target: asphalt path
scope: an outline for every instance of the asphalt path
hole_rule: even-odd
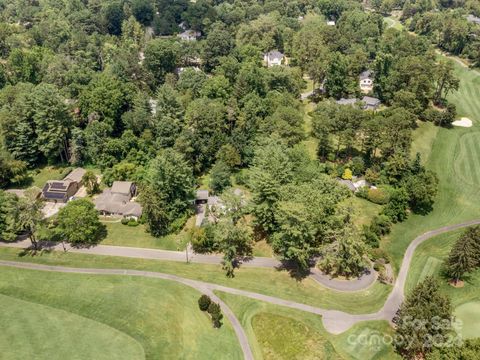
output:
[[[383,306],[377,313],[353,315],[345,312],[321,308],[252,292],[180,277],[175,275],[155,272],[121,269],[106,269],[76,268],[9,261],[0,261],[0,266],[5,266],[35,270],[85,274],[108,275],[139,276],[157,278],[174,281],[191,287],[212,297],[215,302],[219,303],[227,319],[231,322],[243,352],[245,359],[253,359],[253,355],[245,332],[235,315],[224,302],[215,295],[212,291],[220,291],[250,298],[274,304],[304,311],[322,316],[322,320],[326,330],[333,334],[339,334],[347,330],[358,322],[376,320],[386,320],[391,322],[396,312],[404,299],[404,289],[410,265],[416,248],[425,241],[435,236],[462,228],[480,224],[480,219],[474,220],[444,227],[424,233],[413,240],[408,247],[405,253],[400,270],[393,289]]]

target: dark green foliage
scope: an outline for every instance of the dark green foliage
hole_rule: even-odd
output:
[[[98,193],[100,189],[98,181],[96,176],[92,171],[88,171],[83,175],[82,179],[82,183],[85,187],[87,191],[87,194],[92,195]]]
[[[82,246],[96,244],[102,240],[106,235],[106,230],[104,225],[98,220],[98,213],[95,209],[93,203],[85,199],[79,199],[68,202],[66,206],[59,211],[56,221],[56,226],[54,230],[54,236],[59,241],[68,243],[74,246]]]
[[[152,85],[153,87],[157,86],[163,82],[166,74],[173,71],[177,65],[179,53],[179,44],[172,41],[163,39],[156,39],[149,41],[146,45],[144,66],[151,74],[153,78]]]
[[[467,340],[462,344],[458,346],[454,346],[438,348],[435,349],[430,353],[426,356],[426,360],[469,360],[476,359],[480,358],[480,339],[471,339]]]
[[[390,218],[393,223],[400,222],[407,218],[407,211],[409,198],[406,189],[401,188],[391,190],[390,195],[390,199],[388,203],[383,210],[383,214]]]
[[[478,225],[467,230],[459,237],[451,250],[448,258],[445,264],[447,275],[456,282],[462,279],[465,275],[479,267],[480,267],[480,228]]]
[[[221,321],[223,317],[220,306],[219,304],[212,302],[210,302],[207,311],[210,315],[212,320],[212,323],[215,328],[220,328],[222,324]]]
[[[17,219],[18,214],[17,212],[18,202],[18,198],[14,195],[7,193],[0,189],[0,239],[4,241],[10,241],[15,240],[17,232],[21,229],[18,228]]]
[[[201,311],[206,311],[208,310],[211,303],[211,300],[209,296],[204,294],[200,296],[200,297],[198,300],[198,304]]]
[[[115,35],[120,35],[122,23],[125,17],[122,3],[118,2],[111,2],[113,3],[108,3],[105,7],[103,11],[103,17],[104,25],[108,33]]]
[[[441,293],[437,281],[431,277],[427,277],[424,281],[417,285],[411,292],[401,306],[393,320],[396,327],[395,331],[396,339],[394,343],[396,349],[401,355],[407,359],[421,357],[430,352],[435,345],[440,346],[443,344],[447,344],[450,338],[449,335],[453,330],[451,322],[453,319],[452,310],[452,306],[449,298]],[[430,341],[435,338],[434,342]]]
[[[217,161],[212,168],[210,175],[210,186],[212,190],[216,193],[221,193],[223,189],[228,188],[231,184],[230,176],[231,178],[231,172],[229,168],[225,163],[221,161]]]
[[[135,17],[137,21],[146,26],[148,26],[152,22],[154,14],[154,10],[152,2],[149,0],[132,0],[132,12]]]

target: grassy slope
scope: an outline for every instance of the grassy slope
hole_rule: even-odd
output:
[[[231,279],[226,277],[220,265],[189,264],[172,262],[113,257],[56,252],[43,254],[38,256],[27,256],[19,257],[19,249],[0,248],[0,259],[42,263],[78,267],[115,268],[142,269],[175,274],[185,277],[265,294],[325,308],[340,310],[353,313],[368,313],[377,311],[383,304],[392,287],[377,283],[364,291],[351,293],[332,291],[321,286],[313,280],[309,278],[299,281],[295,280],[285,271],[278,271],[273,269],[253,268],[244,267],[236,271],[235,278]]]
[[[74,314],[69,312],[7,296],[0,295],[0,300],[2,307],[0,314],[0,322],[3,328],[0,340],[0,351],[2,358],[14,360],[33,359],[43,360],[84,359],[122,359],[129,360],[144,359],[144,352],[142,346],[132,338],[125,334],[103,324]]]
[[[107,237],[102,242],[102,244],[107,245],[125,246],[162,249],[169,250],[184,250],[189,237],[188,232],[190,228],[194,226],[195,222],[195,218],[193,215],[187,222],[184,228],[178,233],[157,238],[146,232],[144,224],[134,227],[124,225],[119,222],[104,222],[107,228]]]
[[[357,359],[362,360],[385,359],[397,359],[391,348],[382,344],[374,345],[377,335],[390,334],[392,329],[385,322],[366,322],[355,326],[345,333],[338,336],[331,335],[325,331],[320,316],[315,315],[297,310],[272,305],[259,301],[219,292],[218,294],[230,307],[238,317],[246,332],[255,355],[257,359]]]
[[[463,335],[469,337],[480,337],[480,293],[478,289],[480,288],[480,270],[476,271],[466,280],[463,288],[455,288],[449,285],[445,279],[441,277],[443,263],[455,241],[463,230],[459,230],[432,238],[419,246],[415,253],[407,279],[406,290],[408,292],[412,290],[415,285],[426,277],[431,275],[440,279],[442,292],[447,293],[456,309],[457,317],[465,323],[461,330]]]
[[[443,226],[456,223],[480,217],[480,213],[477,202],[478,194],[478,186],[468,182],[468,179],[480,178],[480,163],[478,159],[480,155],[480,147],[477,143],[480,139],[480,102],[478,98],[480,91],[480,76],[479,76],[455,63],[456,72],[461,81],[460,89],[448,97],[457,107],[458,117],[466,116],[473,120],[475,125],[471,128],[435,129],[429,125],[421,127],[417,130],[415,146],[428,158],[426,162],[427,167],[435,171],[440,179],[438,194],[433,211],[426,216],[412,215],[403,223],[394,226],[392,233],[382,246],[392,254],[394,266],[398,271],[405,249],[414,238],[423,232]],[[470,137],[467,148],[461,146],[466,136]],[[428,147],[424,145],[432,142],[432,137],[435,137],[429,156]]]
[[[37,339],[48,338],[43,347],[38,349],[39,355],[49,359],[60,355],[56,350],[55,342],[62,342],[62,337],[54,337],[55,333],[62,328],[57,328],[48,333],[48,324],[69,327],[69,334],[62,336],[67,340],[76,335],[75,341],[59,343],[59,348],[71,353],[64,358],[72,358],[73,351],[87,348],[96,349],[100,352],[89,358],[123,358],[114,356],[116,352],[130,359],[141,353],[138,348],[129,348],[133,339],[144,348],[146,358],[209,359],[242,359],[242,354],[233,330],[228,322],[219,330],[213,329],[209,318],[198,309],[197,300],[200,294],[195,290],[172,282],[154,279],[127,277],[52,273],[2,267],[0,281],[0,294],[37,304],[37,309],[43,306],[51,307],[45,312],[41,311],[31,317],[27,323],[19,324],[19,318],[6,314],[2,314],[2,337],[6,330],[13,335],[18,331],[25,331],[29,336],[22,333],[16,339],[18,345],[22,348],[34,347],[39,344],[30,341],[31,336]],[[109,347],[100,350],[99,347],[110,344],[110,347],[120,342],[123,346],[109,353]],[[24,301],[18,302],[14,300],[10,302],[12,311],[19,307],[24,307]],[[5,350],[17,354],[17,349],[9,347],[10,343]],[[19,317],[27,317],[28,313],[24,312]],[[111,327],[110,332],[104,330],[105,326]],[[41,320],[50,315],[46,321]]]

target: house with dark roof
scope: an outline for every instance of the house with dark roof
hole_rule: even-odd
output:
[[[283,65],[285,57],[283,53],[282,53],[277,50],[273,50],[264,54],[264,61],[268,67]]]
[[[136,186],[133,182],[123,181],[114,181],[111,188],[105,189],[94,201],[96,209],[103,215],[121,216],[122,217],[138,219],[142,214],[143,208],[138,202],[131,200],[136,194]]]
[[[381,105],[381,101],[378,99],[373,97],[365,96],[361,99],[353,98],[340,98],[342,99],[335,101],[339,105],[346,105],[355,106],[356,104],[360,104],[361,108],[364,110],[375,110]]]
[[[62,180],[49,180],[45,185],[42,190],[42,198],[47,201],[54,202],[61,202],[65,203],[72,197],[77,193],[82,184],[82,178],[86,171],[86,170],[81,168],[77,168],[72,171]]]

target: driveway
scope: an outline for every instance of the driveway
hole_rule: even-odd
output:
[[[41,211],[44,215],[45,218],[49,218],[49,217],[53,216],[58,213],[60,209],[64,207],[66,205],[65,203],[61,203],[45,202],[45,204]]]

